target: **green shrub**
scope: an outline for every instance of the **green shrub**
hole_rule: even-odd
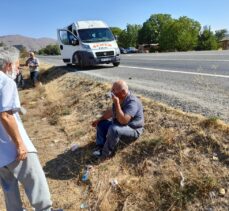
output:
[[[58,45],[56,44],[52,45],[48,45],[44,48],[40,49],[38,52],[38,54],[43,55],[60,55],[60,50]]]

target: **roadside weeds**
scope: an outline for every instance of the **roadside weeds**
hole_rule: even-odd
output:
[[[79,210],[82,204],[86,205],[92,210],[197,210],[205,210],[211,208],[215,210],[225,210],[229,203],[229,126],[216,118],[205,118],[199,115],[189,114],[174,109],[140,96],[144,106],[145,122],[145,132],[138,141],[131,143],[120,143],[116,155],[109,160],[100,163],[92,157],[91,151],[94,146],[95,131],[90,125],[92,120],[112,103],[105,95],[110,88],[109,84],[96,82],[67,72],[64,68],[45,67],[42,71],[42,78],[43,86],[35,89],[28,89],[20,91],[22,105],[28,110],[27,115],[22,117],[25,126],[39,153],[40,159],[47,177],[55,207],[60,207],[65,210],[74,211]],[[82,172],[86,165],[92,165],[93,169],[90,174],[90,181],[87,185],[81,182]],[[71,146],[76,143],[79,147],[75,151],[71,151]],[[109,181],[116,179],[118,184],[113,187]],[[23,193],[23,199],[26,207],[28,207],[28,201]],[[219,194],[221,188],[225,189],[225,195]],[[0,204],[0,210],[4,210],[4,208]]]

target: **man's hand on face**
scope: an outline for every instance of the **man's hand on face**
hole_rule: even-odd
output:
[[[17,159],[18,161],[23,160],[25,160],[27,156],[27,150],[23,142],[22,144],[20,144],[17,148],[17,154],[18,152]]]
[[[119,98],[117,96],[113,95],[112,96],[113,103],[117,105],[118,103],[119,105]]]

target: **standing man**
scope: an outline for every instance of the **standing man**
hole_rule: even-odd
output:
[[[114,81],[111,92],[113,103],[112,108],[106,110],[102,116],[98,119],[92,122],[92,126],[97,128],[96,139],[96,145],[97,147],[93,154],[97,156],[101,156],[104,158],[108,157],[110,154],[114,152],[115,147],[117,143],[121,140],[126,141],[124,140],[132,141],[137,139],[141,135],[143,131],[144,121],[143,108],[142,104],[138,98],[130,93],[127,85],[125,81],[121,80],[115,82]]]
[[[23,211],[22,203],[19,191],[18,182],[22,183],[28,198],[33,208],[37,211],[50,211],[51,209],[52,203],[47,182],[40,163],[38,159],[37,152],[26,132],[18,113],[20,110],[20,103],[16,85],[14,81],[16,75],[19,52],[13,47],[0,48],[0,183],[4,192],[7,211]]]
[[[35,85],[40,81],[38,80],[39,74],[39,61],[35,56],[34,52],[30,52],[29,57],[26,62],[26,66],[29,66],[30,76],[30,78],[34,87],[35,87]]]

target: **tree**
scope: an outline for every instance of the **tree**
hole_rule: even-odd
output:
[[[141,30],[141,25],[135,25],[137,24],[130,25],[132,24],[127,24],[127,25],[126,29],[122,31],[118,39],[118,42],[119,46],[126,48],[131,46],[136,47],[137,47],[138,43],[138,35],[140,28]]]
[[[216,30],[215,32],[215,36],[218,42],[224,38],[228,33],[227,29],[223,29],[219,30]]]
[[[175,51],[176,49],[176,42],[175,44],[176,36],[177,36],[175,32],[174,34],[175,23],[175,20],[171,20],[164,24],[164,25],[162,29],[161,30],[160,38],[159,41],[159,45],[160,51]]]
[[[218,45],[217,40],[213,32],[212,32],[210,27],[205,27],[205,29],[200,33],[199,38],[199,42],[197,48],[197,50],[214,50],[218,48]]]
[[[171,15],[167,14],[153,14],[155,15],[151,15],[149,19],[145,22],[144,21],[143,26],[139,32],[138,40],[139,44],[146,44],[159,43],[160,37],[161,32],[164,25],[172,20]]]
[[[223,38],[227,36],[228,32],[227,29],[222,29],[220,30],[216,30],[215,32],[215,36],[218,43],[218,48],[222,48],[222,42],[220,42]]]
[[[122,29],[118,27],[110,27],[111,30],[114,35],[118,38],[122,32]]]
[[[58,45],[56,44],[54,45],[48,45],[44,48],[40,49],[38,52],[38,54],[43,55],[60,55],[60,50]]]
[[[118,44],[120,47],[124,47],[125,48],[129,47],[129,42],[126,28],[125,30],[122,31],[118,39]]]
[[[160,39],[159,41],[160,49],[166,51],[175,51],[173,50],[181,51],[185,51],[192,50],[197,46],[198,42],[198,37],[201,27],[200,23],[196,21],[185,16],[181,17],[177,20],[168,21],[163,27],[161,33]]]
[[[185,17],[180,17],[178,20],[178,36],[177,40],[176,47],[178,51],[184,51],[193,50],[198,44],[198,36],[201,28],[201,24],[198,22],[194,20],[184,16]]]

